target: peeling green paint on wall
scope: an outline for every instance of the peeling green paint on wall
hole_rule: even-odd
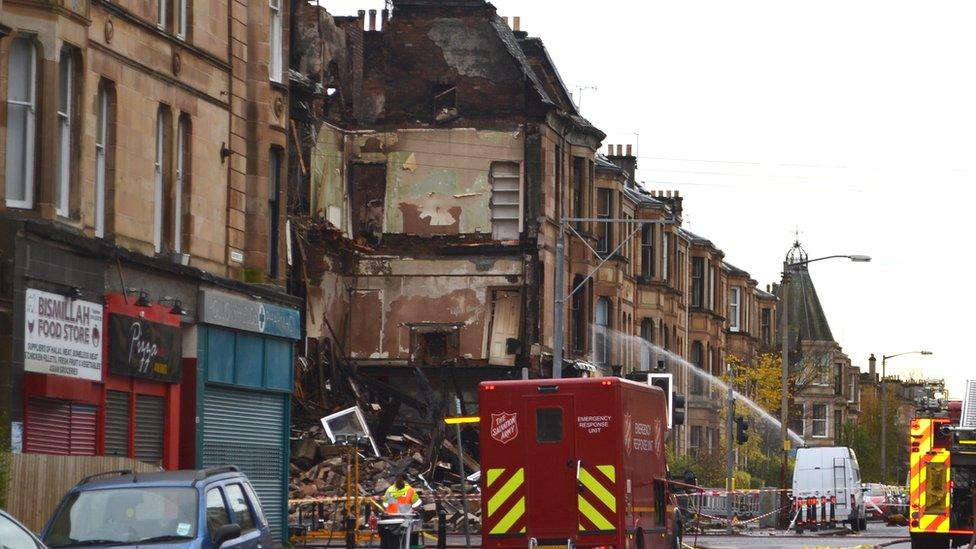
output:
[[[347,216],[349,209],[344,180],[344,160],[342,150],[343,134],[324,124],[319,132],[315,146],[311,153],[310,165],[311,169],[311,187],[310,191],[312,215],[317,218],[326,218],[345,232],[349,223]]]
[[[435,234],[455,233],[491,233],[491,189],[489,177],[492,161],[510,161],[521,162],[523,151],[521,138],[517,132],[505,132],[465,130],[446,130],[427,132],[399,132],[394,140],[387,138],[387,184],[384,217],[384,233],[421,233],[426,226]],[[418,220],[405,216],[419,216]]]

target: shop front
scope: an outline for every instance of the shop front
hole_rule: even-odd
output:
[[[301,337],[299,313],[297,309],[254,300],[222,291],[201,290],[198,300],[198,322],[195,330],[197,358],[194,365],[185,361],[184,386],[189,384],[188,376],[195,376],[196,385],[195,410],[195,467],[207,467],[230,464],[239,466],[255,487],[276,538],[283,539],[286,520],[290,408],[293,379],[294,344]]]
[[[106,352],[108,367],[104,375],[100,437],[101,453],[134,458],[141,461],[159,463],[166,469],[179,468],[180,408],[182,369],[181,314],[173,312],[168,305],[140,303],[135,297],[109,293],[106,297]]]

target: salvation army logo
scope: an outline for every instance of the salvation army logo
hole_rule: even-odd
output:
[[[497,414],[491,413],[490,431],[491,437],[504,445],[518,437],[517,417],[517,413],[503,413]]]
[[[632,417],[630,413],[625,413],[623,417],[624,429],[624,441],[626,452],[629,456],[632,450],[633,435],[632,424]]]
[[[662,433],[663,429],[663,421],[659,418],[654,419],[654,452],[659,456],[661,455],[662,443],[664,437]]]

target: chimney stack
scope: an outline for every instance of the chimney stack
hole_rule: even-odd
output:
[[[629,156],[633,156],[632,151],[632,146],[631,144],[627,144],[626,147],[626,156],[631,157]]]
[[[518,32],[521,30],[520,27],[520,16],[514,16],[513,19],[513,31]]]
[[[877,381],[876,366],[876,359],[872,352],[869,358],[869,373],[873,381]]]
[[[364,27],[365,29],[365,21],[366,11],[364,10],[358,10],[357,12],[357,16],[359,23],[359,28],[363,29]]]
[[[376,23],[377,9],[369,9],[369,31],[376,31]]]
[[[671,198],[672,196],[672,192],[671,190],[667,190],[666,192],[666,196],[667,198]]]
[[[506,26],[510,26],[509,23],[509,18],[506,16],[504,16],[500,18],[502,19],[502,20],[505,25]]]
[[[616,147],[616,156],[622,156],[622,153],[623,147],[621,144],[617,144]]]
[[[389,19],[389,9],[383,9],[381,12],[381,20],[383,24],[384,29],[386,25],[386,23]]]

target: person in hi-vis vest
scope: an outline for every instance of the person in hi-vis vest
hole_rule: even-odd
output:
[[[386,491],[384,497],[384,502],[387,514],[406,514],[412,512],[422,504],[421,500],[415,489],[406,482],[405,475],[402,474],[397,476],[395,484],[389,487]]]

